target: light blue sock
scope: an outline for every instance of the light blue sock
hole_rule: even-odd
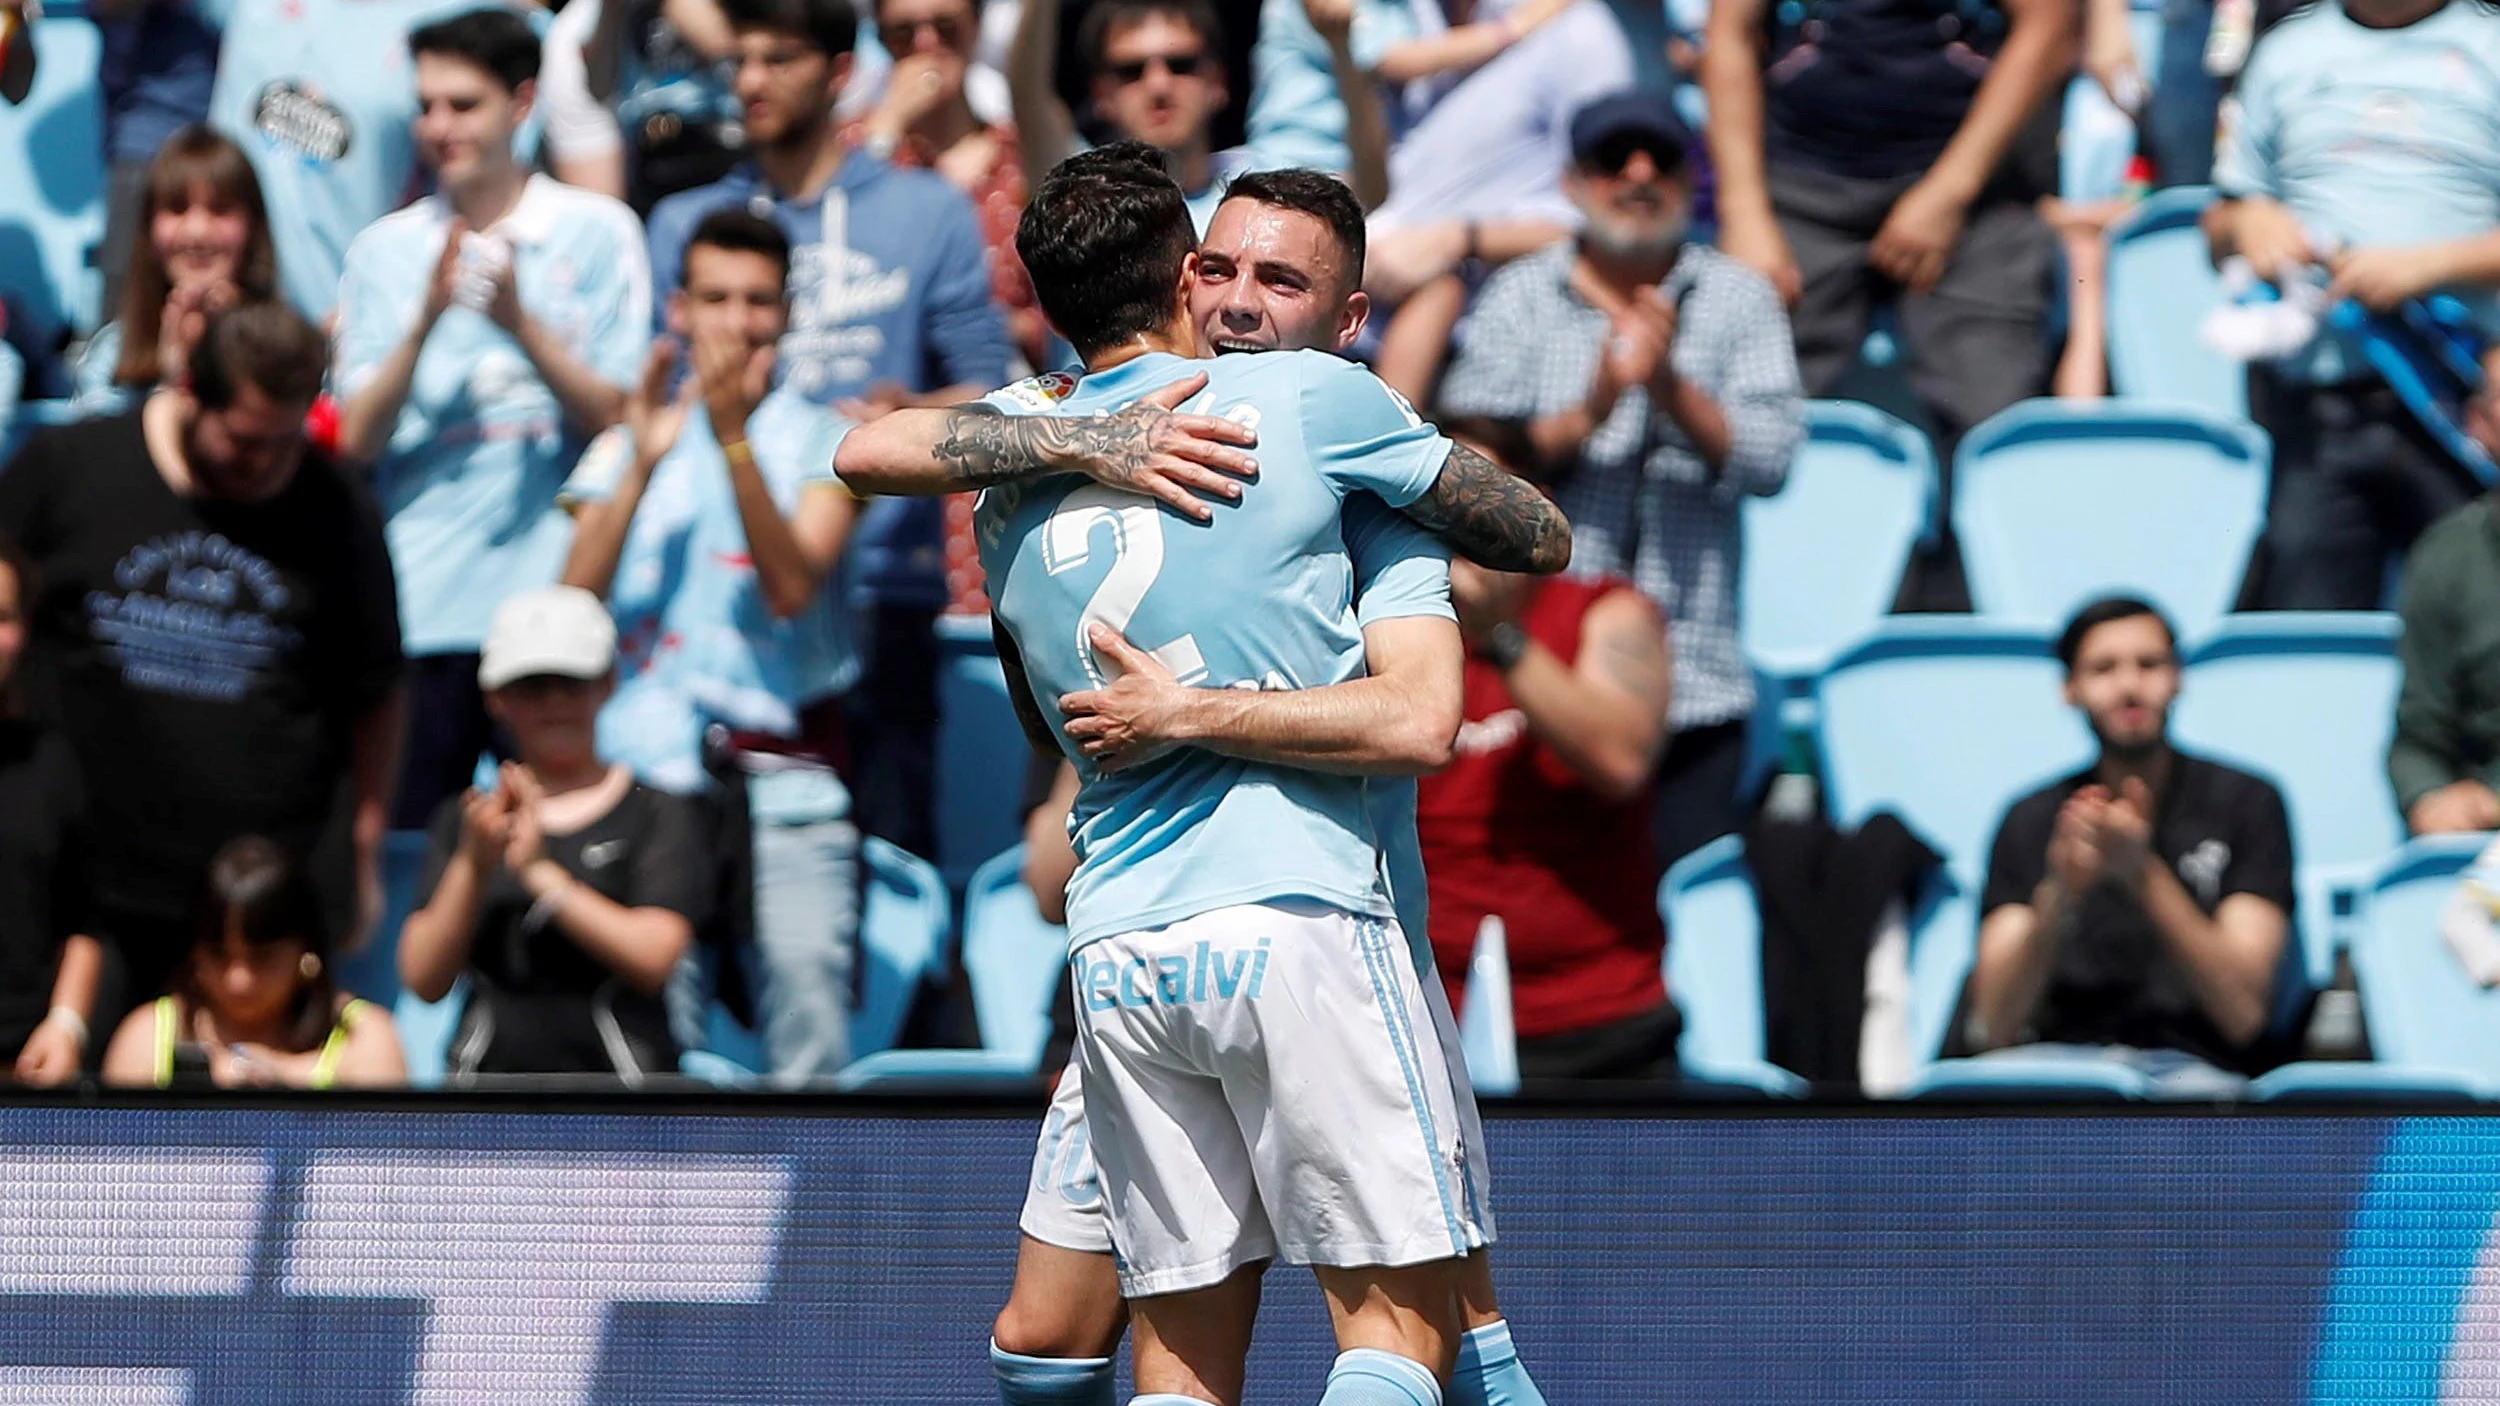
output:
[[[1498,1321],[1467,1333],[1462,1339],[1446,1399],[1449,1406],[1545,1406],[1545,1400],[1517,1356],[1506,1321]]]
[[[993,1341],[990,1354],[1003,1406],[1113,1406],[1114,1364],[1113,1358],[1059,1359],[1030,1357],[1003,1351]]]
[[[1385,1351],[1356,1348],[1340,1353],[1332,1368],[1319,1406],[1442,1406],[1443,1394],[1433,1374],[1419,1363]]]

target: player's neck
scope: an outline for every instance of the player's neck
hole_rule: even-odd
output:
[[[1184,317],[1163,328],[1141,333],[1125,342],[1098,352],[1086,359],[1087,373],[1102,373],[1149,354],[1164,353],[1187,359],[1202,359],[1207,355],[1200,343],[1195,326]]]
[[[516,162],[508,162],[488,170],[482,170],[459,187],[446,193],[452,208],[473,230],[485,230],[506,217],[517,207],[526,186],[527,172]]]

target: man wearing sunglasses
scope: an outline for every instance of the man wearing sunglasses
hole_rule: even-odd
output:
[[[1212,124],[1231,102],[1220,22],[1210,0],[1097,0],[1085,10],[1079,41],[1088,66],[1093,114],[1117,138],[1143,142],[1162,151],[1168,170],[1183,189],[1196,228],[1203,236],[1231,178],[1246,172],[1288,166],[1292,162],[1250,146],[1215,149]],[[1061,0],[1027,0],[1009,58],[1009,77],[1027,177],[1037,184],[1055,164],[1087,145],[1054,84]],[[1329,46],[1341,96],[1349,111],[1350,183],[1369,206],[1386,196],[1386,126],[1379,96],[1352,52],[1353,0],[1304,0],[1311,18]]]
[[[1745,728],[1756,700],[1738,637],[1736,591],[1742,498],[1778,493],[1803,432],[1804,403],[1786,317],[1770,281],[1731,258],[1686,240],[1692,189],[1685,156],[1691,138],[1663,93],[1636,90],[1587,105],[1571,121],[1574,164],[1565,185],[1583,220],[1580,236],[1505,266],[1488,282],[1476,307],[1474,329],[1442,387],[1441,407],[1449,413],[1528,421],[1537,458],[1575,530],[1575,573],[1613,572],[1632,578],[1667,616],[1676,674],[1668,723],[1672,731],[1656,786],[1655,856],[1661,867],[1736,825]]]

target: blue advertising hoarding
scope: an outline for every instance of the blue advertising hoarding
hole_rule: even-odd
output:
[[[867,1103],[803,1112],[500,1111],[490,1105],[348,1109],[301,1102],[227,1108],[0,1106],[0,1403],[796,1402],[961,1403],[994,1400],[985,1355],[987,1328],[1008,1283],[1034,1116],[1023,1110],[901,1116]],[[1656,1116],[1509,1116],[1492,1121],[1501,1289],[1524,1355],[1553,1402],[2458,1402],[2500,1399],[2500,1120],[2239,1114],[1924,1115],[1918,1110],[1815,1116],[1688,1110]],[[1307,1274],[1271,1276],[1249,1400],[1308,1403],[1332,1353]]]

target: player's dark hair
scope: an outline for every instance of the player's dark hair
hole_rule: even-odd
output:
[[[185,962],[176,976],[176,989],[194,1011],[214,1003],[198,980],[197,955],[222,951],[230,935],[254,952],[296,944],[316,960],[310,973],[303,974],[289,1034],[297,1052],[317,1047],[331,1030],[337,986],[332,970],[330,933],[321,898],[302,859],[276,841],[253,834],[227,841],[211,859],[193,910],[193,960]]]
[[[527,21],[511,9],[495,6],[463,12],[409,31],[407,42],[411,56],[430,54],[457,58],[484,70],[509,91],[517,92],[522,84],[537,79],[541,62],[541,43]]]
[[[1086,11],[1079,27],[1080,49],[1091,73],[1099,75],[1105,64],[1105,51],[1114,30],[1125,29],[1154,16],[1168,16],[1190,26],[1204,44],[1203,62],[1221,64],[1224,53],[1224,40],[1221,22],[1211,0],[1096,0]]]
[[[275,403],[310,403],[321,391],[328,364],[328,345],[318,328],[282,300],[240,304],[213,315],[192,352],[189,368],[189,390],[205,410],[225,410],[233,405],[243,385],[254,386]]]
[[[1333,174],[1307,168],[1286,168],[1249,172],[1234,178],[1226,188],[1225,200],[1248,199],[1270,207],[1313,215],[1328,226],[1340,250],[1345,270],[1345,293],[1362,286],[1367,249],[1365,216],[1361,204],[1347,184]]]
[[[2128,596],[2111,596],[2096,600],[2082,607],[2063,629],[2054,645],[2055,655],[2070,676],[2089,633],[2104,625],[2133,618],[2150,618],[2160,625],[2175,655],[2178,632],[2169,620],[2155,605],[2140,598]]]
[[[859,15],[850,0],[722,0],[722,10],[733,30],[760,30],[796,35],[830,58],[852,53],[856,42]]]
[[[704,247],[768,256],[779,268],[786,286],[792,253],[787,237],[773,221],[740,207],[727,207],[705,215],[689,237],[679,271],[681,286],[691,268],[694,249]]]
[[[1072,156],[1055,166],[1032,196],[1019,222],[1016,243],[1046,317],[1084,358],[1171,323],[1185,263],[1196,246],[1195,230],[1182,191],[1165,169],[1160,152],[1142,142],[1122,141]]]

